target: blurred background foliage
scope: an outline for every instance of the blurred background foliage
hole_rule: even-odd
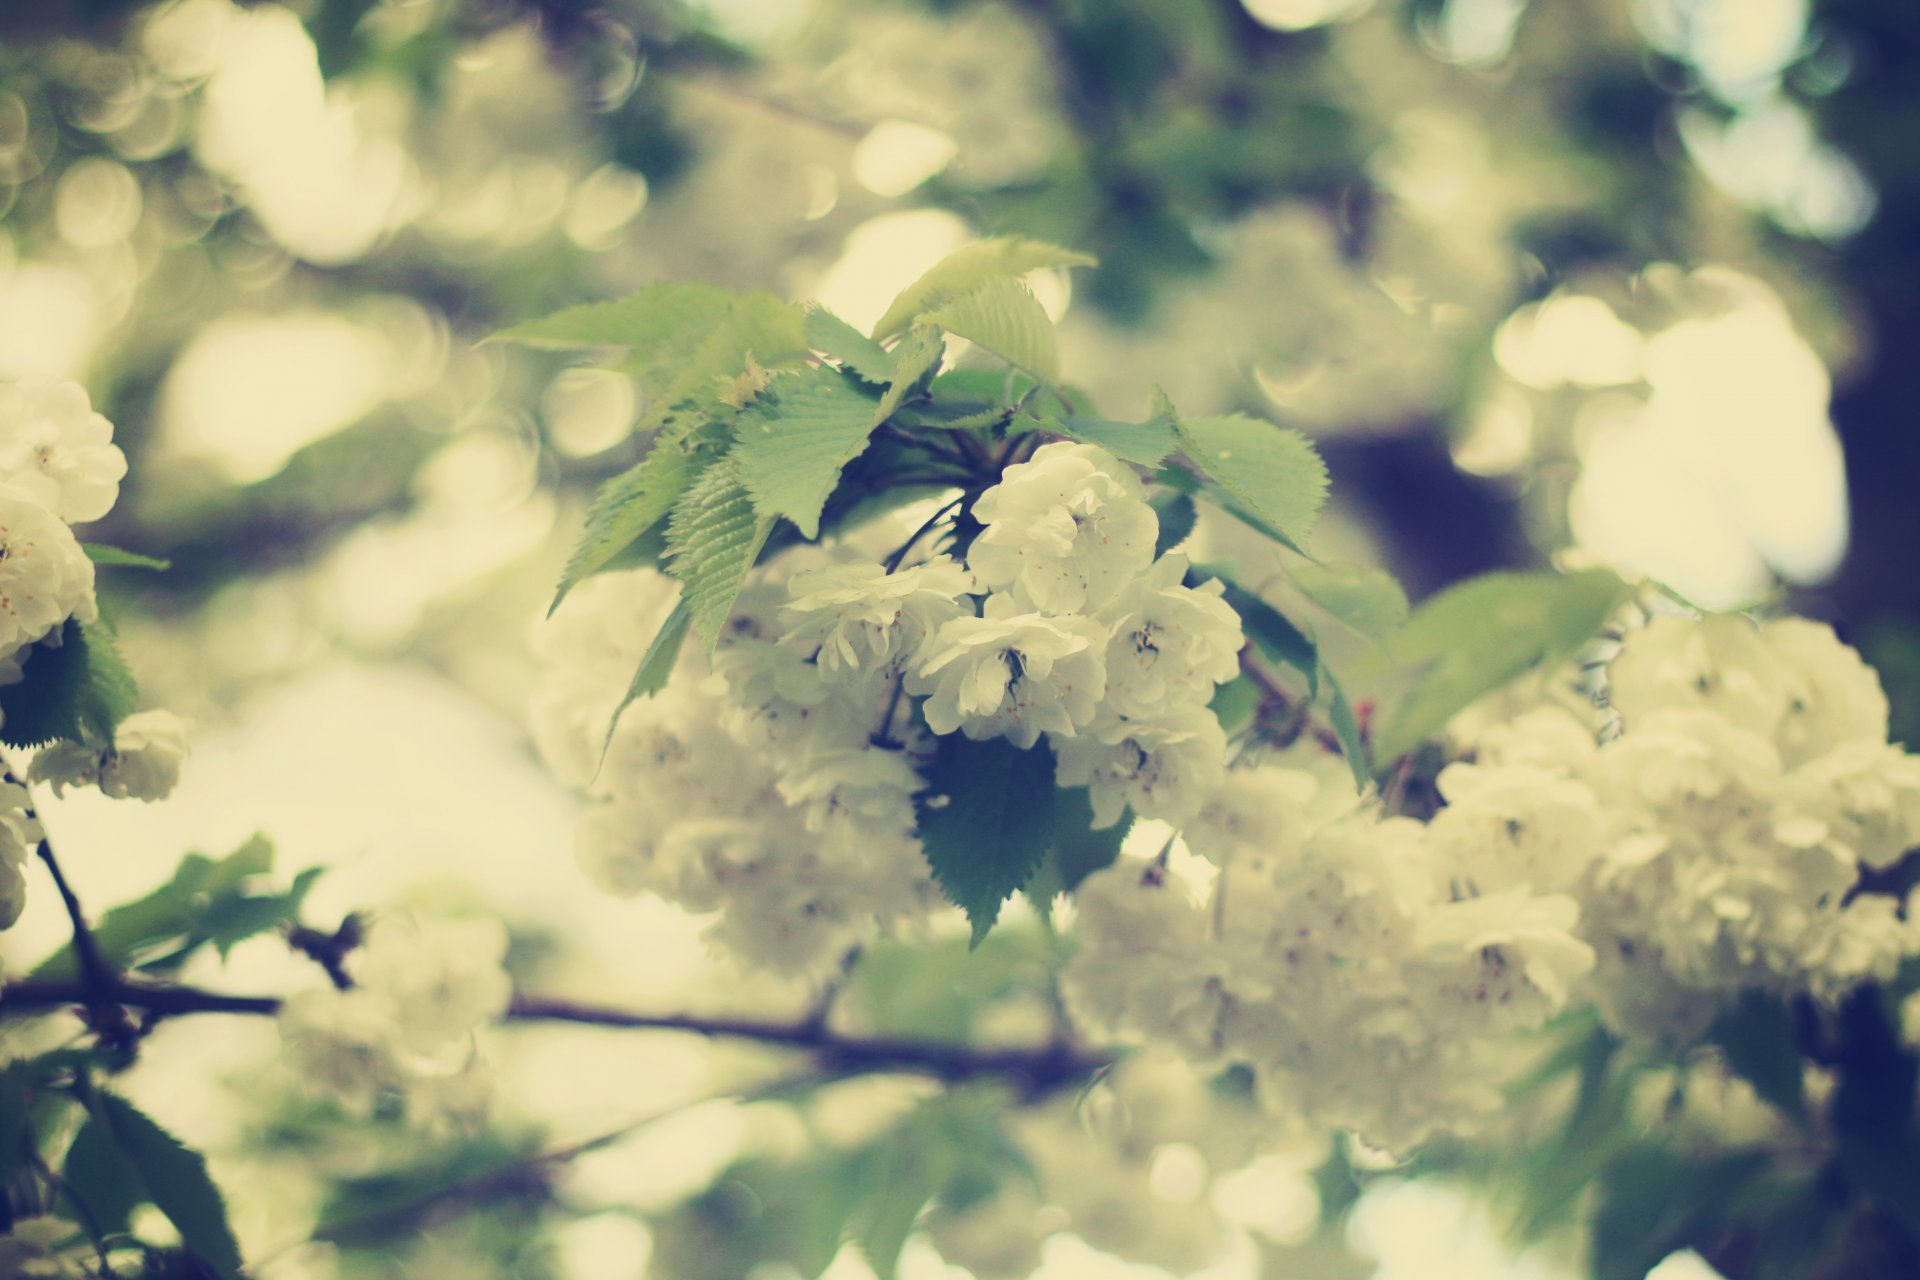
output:
[[[338,765],[345,796],[258,809],[305,834],[312,861],[432,844],[443,856],[428,893],[484,900],[514,876],[469,874],[480,847],[539,844],[540,877],[573,892],[561,800],[543,792],[508,830],[364,833],[340,814],[397,807],[446,776],[405,773],[387,798],[365,779],[382,735],[458,736],[479,699],[490,757],[447,764],[466,780],[532,768],[514,731],[529,667],[525,639],[595,483],[632,462],[648,387],[556,356],[481,344],[505,324],[661,279],[698,279],[819,300],[868,325],[899,286],[970,235],[1018,232],[1097,253],[1100,267],[1041,285],[1076,380],[1116,415],[1134,415],[1157,382],[1190,413],[1244,409],[1312,432],[1336,478],[1322,549],[1387,565],[1416,598],[1486,568],[1603,562],[1660,578],[1705,607],[1730,607],[1789,592],[1795,609],[1832,620],[1886,674],[1898,740],[1920,741],[1920,442],[1920,7],[1898,0],[339,0],[15,0],[0,11],[0,375],[83,379],[133,460],[125,498],[90,537],[172,560],[172,572],[110,583],[123,632],[154,699],[233,732],[202,767],[265,758],[280,770],[251,790],[285,796]],[[723,1125],[742,1161],[611,1190],[526,1157],[571,1124],[528,1102],[520,1124],[423,1153],[401,1134],[352,1134],[281,1099],[214,1125],[216,1156],[263,1150],[291,1210],[258,1208],[253,1239],[308,1214],[344,1274],[641,1274],[567,1258],[657,1256],[656,1275],[741,1277],[767,1256],[825,1266],[847,1222],[898,1169],[813,1154],[785,1103],[738,1103]],[[1018,968],[933,955],[867,973],[875,1024],[916,1034],[945,998],[958,1035],[1040,999]],[[649,969],[640,995],[716,997],[693,961],[652,959],[623,907],[586,944],[520,919],[525,974],[584,982],[606,963]],[[999,1151],[1008,1119],[960,1098],[908,1122],[967,1133],[952,1150]],[[1307,1181],[1295,1161],[1276,1185],[1334,1217],[1352,1180]],[[1321,1237],[1293,1226],[1293,1274],[1367,1274],[1306,1257]],[[712,1086],[712,1064],[695,1045],[665,1093]],[[100,901],[127,896],[146,872],[97,870]],[[1138,1176],[1187,1186],[1149,1149]],[[1630,1095],[1604,1061],[1582,1086]],[[981,1171],[957,1166],[915,1176],[958,1185]],[[1727,1268],[1756,1252],[1749,1239],[1720,1243]]]

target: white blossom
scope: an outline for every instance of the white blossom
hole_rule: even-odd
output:
[[[813,659],[820,673],[828,678],[886,678],[899,674],[919,658],[926,644],[941,625],[971,610],[963,598],[974,586],[967,569],[942,556],[926,563],[887,572],[881,564],[865,561],[800,572],[788,579],[789,599],[780,611],[781,645]]]
[[[1771,741],[1787,766],[1795,766],[1847,742],[1880,743],[1887,737],[1888,706],[1877,676],[1827,626],[1798,618],[1776,619],[1759,628],[1739,616],[1719,615],[1696,620],[1667,616],[1629,634],[1609,668],[1610,698],[1631,730],[1637,720],[1666,709],[1707,709]]]
[[[1878,676],[1852,648],[1840,642],[1831,627],[1805,619],[1788,617],[1771,620],[1762,629],[1762,638],[1788,673],[1793,688],[1774,736],[1788,767],[1849,745],[1876,746],[1886,743],[1890,709]]]
[[[407,1050],[424,1055],[437,1054],[451,1042],[468,1037],[480,1024],[505,1012],[512,990],[503,966],[507,945],[507,933],[497,921],[485,918],[412,920],[389,916],[374,923],[353,959],[352,973],[362,989],[385,997],[394,1008],[397,1042]]]
[[[512,992],[502,965],[507,943],[505,931],[496,921],[433,919],[417,922],[391,917],[377,921],[347,963],[355,985],[345,990],[322,986],[294,993],[283,1001],[277,1019],[291,1065],[309,1090],[333,1098],[352,1112],[367,1114],[384,1094],[406,1094],[410,1114],[422,1119],[478,1110],[486,1081],[474,1058],[473,1035],[481,1024],[504,1013]]]
[[[968,552],[967,562],[984,588],[1011,591],[1024,608],[1054,615],[1091,611],[1103,605],[1151,564],[1159,524],[1135,473],[1104,450],[1092,445],[1058,442],[1041,447],[1028,461],[1011,466],[974,504],[973,515],[984,527]]]
[[[9,489],[0,489],[0,652],[10,652],[49,635],[71,617],[90,623],[99,617],[94,592],[94,567],[71,530],[57,515],[31,498]]]
[[[0,385],[0,484],[36,502],[69,524],[90,521],[104,517],[117,500],[119,483],[127,471],[126,458],[111,441],[113,425],[92,408],[86,390],[76,383],[30,380]]]
[[[1310,772],[1270,765],[1231,768],[1194,813],[1182,823],[1182,834],[1192,852],[1220,866],[1243,863],[1262,870],[1274,860],[1294,857],[1316,822],[1312,807],[1328,793]]]
[[[1031,747],[1043,731],[1069,738],[1092,721],[1105,688],[1105,629],[1087,617],[1010,612],[1015,606],[1004,596],[989,600],[985,617],[960,617],[943,625],[927,649],[928,659],[908,673],[906,687],[910,693],[928,695],[922,711],[929,727],[939,735],[959,730],[975,740],[1004,735],[1021,748]]]
[[[1561,890],[1581,881],[1604,850],[1608,822],[1591,788],[1560,771],[1531,764],[1484,765],[1457,763],[1443,768],[1436,782],[1448,804],[1429,823],[1429,839],[1436,861],[1450,873],[1482,893],[1520,885],[1544,892]]]
[[[1864,867],[1885,868],[1920,844],[1920,758],[1887,743],[1847,742],[1792,771],[1786,778],[1787,793],[1800,809],[1820,815],[1835,835]]]
[[[49,782],[57,796],[69,788],[97,785],[103,794],[116,799],[160,800],[172,793],[188,750],[187,724],[172,712],[156,709],[131,715],[116,728],[114,746],[101,748],[70,741],[52,743],[35,756],[30,773],[31,780]]]
[[[1575,983],[1595,967],[1594,948],[1574,935],[1580,905],[1568,895],[1532,896],[1523,885],[1496,893],[1446,902],[1423,914],[1416,924],[1409,973],[1417,999],[1450,1002],[1494,1031],[1537,1027],[1565,1007]]]
[[[1106,655],[1107,682],[1105,700],[1107,711],[1124,718],[1143,719],[1206,705],[1215,685],[1235,677],[1243,641],[1238,615],[1223,601],[1223,585],[1214,579],[1195,589],[1182,584],[1189,565],[1184,555],[1167,554],[1125,588],[1098,616],[1112,628]]]
[[[27,860],[45,833],[37,818],[31,817],[31,797],[25,787],[13,782],[0,782],[0,929],[9,928],[17,921],[25,905],[26,888],[25,869]]]
[[[1113,825],[1129,805],[1140,816],[1179,824],[1196,812],[1207,797],[1224,780],[1227,745],[1225,735],[1213,713],[1202,706],[1148,721],[1101,721],[1080,735],[1052,739],[1058,758],[1057,782],[1067,786],[1084,785],[1089,788],[1096,829]]]
[[[292,1067],[307,1090],[334,1099],[351,1112],[368,1115],[382,1094],[402,1088],[406,1078],[393,1041],[394,1011],[388,1002],[367,992],[320,987],[294,993],[283,1000],[276,1019]]]

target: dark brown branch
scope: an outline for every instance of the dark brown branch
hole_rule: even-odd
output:
[[[107,963],[86,919],[81,904],[66,878],[48,840],[43,837],[38,844],[37,853],[49,870],[70,921],[73,949],[84,986],[91,991],[102,993],[112,990],[118,983],[113,971]]]
[[[950,1083],[991,1077],[1011,1081],[1031,1095],[1079,1083],[1109,1064],[1110,1059],[1063,1040],[1032,1048],[982,1049],[963,1044],[887,1037],[835,1035],[810,1018],[799,1023],[739,1018],[718,1018],[684,1014],[651,1014],[548,997],[516,996],[506,1015],[508,1021],[569,1023],[618,1029],[676,1031],[722,1039],[740,1040],[808,1052],[822,1067],[839,1072],[900,1072],[927,1075]],[[0,1016],[76,1005],[95,1006],[103,1002],[146,1011],[162,1017],[215,1013],[272,1016],[281,1006],[276,997],[225,994],[192,987],[149,985],[115,981],[103,989],[87,982],[25,979],[0,988]]]

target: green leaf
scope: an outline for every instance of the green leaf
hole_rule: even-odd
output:
[[[1098,445],[1122,459],[1145,467],[1158,467],[1180,447],[1175,421],[1171,414],[1157,414],[1139,423],[1118,422],[1087,415],[1066,415],[1048,424],[1048,429],[1076,440]]]
[[[157,571],[164,571],[172,567],[169,561],[105,544],[81,542],[82,550],[94,564],[101,566],[142,568]]]
[[[316,873],[306,872],[287,893],[251,893],[246,882],[272,870],[273,848],[263,836],[255,835],[226,857],[216,860],[197,853],[185,854],[168,883],[137,900],[114,907],[101,916],[92,931],[103,955],[115,967],[129,966],[142,956],[163,953],[169,965],[178,965],[197,947],[211,943],[224,950],[245,937],[297,921],[299,907]],[[77,977],[78,970],[69,945],[35,967],[31,976],[39,980]]]
[[[941,737],[935,757],[923,771],[928,786],[916,797],[918,832],[934,876],[950,900],[963,909],[972,925],[972,943],[977,947],[997,919],[1002,903],[1031,879],[1051,844],[1054,811],[1053,784],[1055,765],[1051,751],[1043,742],[1023,751],[1002,738],[978,742],[956,733]]]
[[[895,361],[885,348],[825,308],[816,305],[807,309],[804,324],[805,339],[812,349],[827,356],[868,382],[883,386],[895,380]]]
[[[15,1059],[0,1069],[0,1187],[10,1186],[20,1170],[27,1166],[32,1133],[30,1127],[30,1087],[34,1081],[34,1065],[27,1059]]]
[[[1836,1060],[1843,1064],[1832,1095],[1829,1111],[1839,1167],[1856,1185],[1880,1202],[1920,1242],[1920,1087],[1920,1057],[1903,1042],[1884,996],[1870,985],[1848,994],[1839,1009]]]
[[[687,351],[676,350],[668,357],[634,355],[614,368],[641,378],[649,386],[649,408],[633,426],[636,432],[666,424],[677,439],[687,436],[695,424],[684,417],[690,414],[696,420],[722,404],[722,393],[729,382],[744,371],[749,354],[767,370],[805,355],[808,350],[804,333],[804,314],[798,306],[760,291],[733,296],[725,316]]]
[[[624,346],[629,351],[612,367],[642,380],[648,392],[648,407],[632,428],[637,432],[675,422],[689,411],[718,404],[723,383],[744,371],[748,354],[768,368],[806,355],[805,315],[798,306],[760,290],[736,295],[707,284],[660,282],[619,300],[576,307],[502,331],[494,339],[542,347]],[[681,424],[673,435],[683,438],[691,428]]]
[[[822,366],[777,378],[742,415],[736,427],[736,444],[729,457],[760,515],[769,518],[786,516],[810,539],[818,536],[820,515],[846,464],[863,451],[876,424],[873,402],[836,370]]]
[[[1251,722],[1261,702],[1262,694],[1258,686],[1245,675],[1239,675],[1217,687],[1209,703],[1209,707],[1225,732],[1230,735]]]
[[[1302,433],[1242,414],[1178,420],[1177,430],[1186,454],[1234,501],[1229,510],[1243,510],[1278,532],[1284,544],[1298,551],[1308,543],[1328,487],[1327,469],[1310,441]]]
[[[939,939],[908,944],[880,938],[862,953],[849,992],[877,1031],[888,1036],[965,1044],[973,1037],[976,1020],[994,1005],[1009,998],[1040,993],[1051,954],[1043,934],[1038,929],[1009,927],[996,930],[975,949],[956,939]]]
[[[665,518],[696,475],[701,465],[675,441],[661,440],[637,465],[603,483],[587,513],[584,528],[568,560],[549,612],[549,617],[575,585],[610,565]]]
[[[1088,876],[1111,865],[1117,858],[1132,822],[1132,813],[1123,813],[1119,821],[1103,829],[1093,829],[1094,815],[1088,787],[1062,787],[1055,790],[1052,840],[1048,864],[1057,874],[1061,892],[1071,892]]]
[[[1058,381],[1059,360],[1055,327],[1036,298],[1015,279],[995,278],[926,315],[926,322],[970,341],[1049,385]]]
[[[1292,572],[1294,582],[1308,599],[1346,626],[1374,643],[1386,643],[1406,620],[1410,607],[1398,582],[1384,570],[1364,565],[1311,563],[1296,565]]]
[[[1537,666],[1556,664],[1573,656],[1594,634],[1629,591],[1626,584],[1609,570],[1591,569],[1565,575],[1549,573],[1493,573],[1457,584],[1423,603],[1404,625],[1394,643],[1395,655],[1402,665],[1427,668],[1376,744],[1380,761],[1392,761],[1444,726],[1455,713]]]
[[[693,625],[709,653],[713,649],[742,586],[772,528],[773,521],[757,514],[751,493],[740,480],[731,457],[708,467],[678,501],[670,516],[667,535],[670,572],[682,582]]]
[[[138,1172],[123,1154],[111,1124],[97,1112],[90,1112],[69,1146],[62,1163],[61,1178],[78,1211],[72,1215],[100,1237],[127,1233],[133,1211],[150,1198]]]
[[[1040,241],[1014,237],[995,237],[970,243],[953,252],[918,279],[895,299],[872,332],[875,340],[883,340],[902,331],[920,317],[945,305],[948,301],[994,279],[1014,279],[1041,268],[1098,265],[1091,256]]]
[[[655,357],[662,363],[691,351],[715,327],[725,320],[733,302],[727,291],[702,283],[658,282],[618,300],[576,306],[542,318],[521,323],[493,335],[493,340],[556,349],[619,345],[632,348],[633,357]]]
[[[105,1091],[93,1090],[89,1102],[93,1118],[104,1123],[127,1162],[136,1170],[147,1197],[178,1229],[182,1243],[224,1280],[240,1280],[242,1262],[220,1192],[208,1175],[203,1157],[190,1149],[125,1100]]]
[[[1793,1017],[1784,998],[1776,994],[1751,989],[1743,991],[1734,1006],[1723,1010],[1711,1029],[1710,1038],[1719,1046],[1729,1066],[1754,1087],[1756,1093],[1799,1124],[1806,1121],[1804,1066],[1797,1044]]]
[[[1358,789],[1364,793],[1372,777],[1372,764],[1358,719],[1341,685],[1330,670],[1322,665],[1320,681],[1329,694],[1329,718]]]
[[[1222,581],[1225,601],[1240,617],[1244,633],[1268,660],[1286,663],[1306,678],[1310,696],[1317,696],[1321,666],[1315,641],[1271,605],[1232,581],[1218,566],[1209,564],[1194,566],[1194,575],[1219,577]]]
[[[873,413],[875,426],[893,415],[905,399],[924,378],[938,367],[944,352],[944,338],[939,330],[930,326],[915,326],[890,352],[891,363],[887,389]]]
[[[1166,492],[1155,497],[1150,501],[1160,524],[1154,553],[1157,558],[1178,547],[1191,535],[1197,519],[1197,510],[1190,496],[1177,492]]]
[[[135,709],[137,685],[119,654],[111,632],[101,623],[81,623],[70,618],[64,625],[59,646],[37,644],[29,648],[22,681],[0,689],[0,742],[16,747],[39,746],[56,739],[105,745],[111,744],[116,726]]]
[[[662,689],[672,674],[692,619],[692,611],[684,595],[677,603],[652,640],[610,722],[602,747],[602,759],[610,745],[622,713],[634,701],[650,697]]]
[[[1732,1207],[1766,1166],[1769,1157],[1763,1152],[1742,1152],[1697,1162],[1649,1143],[1622,1154],[1607,1167],[1601,1178],[1592,1221],[1591,1259],[1593,1280],[1643,1280],[1663,1259],[1684,1247],[1715,1242],[1725,1230]]]

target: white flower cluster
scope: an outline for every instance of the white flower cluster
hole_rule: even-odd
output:
[[[116,728],[114,745],[103,748],[67,741],[52,744],[35,755],[29,775],[33,782],[48,782],[58,796],[71,787],[97,786],[102,793],[114,799],[137,799],[149,802],[166,798],[177,784],[182,763],[189,751],[186,722],[172,712],[156,709],[130,715]]]
[[[1173,1044],[1193,1062],[1213,1069],[1241,1063],[1253,1068],[1263,1100],[1280,1111],[1299,1111],[1320,1124],[1355,1128],[1375,1143],[1397,1148],[1415,1145],[1439,1125],[1466,1126],[1499,1110],[1508,1031],[1538,1026],[1565,1006],[1571,987],[1594,965],[1593,951],[1570,932],[1579,910],[1571,898],[1517,889],[1485,897],[1458,897],[1426,852],[1425,827],[1409,819],[1384,819],[1355,803],[1349,784],[1271,765],[1238,771],[1186,831],[1189,846],[1218,866],[1205,903],[1163,867],[1127,860],[1088,879],[1075,894],[1080,950],[1066,973],[1066,993],[1076,1017],[1107,1036]]]
[[[606,730],[651,636],[672,606],[674,583],[649,569],[602,575],[578,587],[535,640],[549,662],[533,704],[533,736],[551,767],[593,800],[576,833],[577,856],[588,877],[618,897],[653,892],[695,913],[718,912],[707,935],[717,949],[755,968],[823,973],[878,930],[922,919],[941,903],[915,839],[912,796],[920,787],[904,715],[888,675],[940,618],[958,610],[956,569],[938,562],[882,575],[877,564],[842,563],[812,549],[788,555],[750,584],[711,665],[690,644],[663,691],[626,706],[610,739]],[[781,610],[788,575],[809,588],[796,607]],[[846,596],[846,609],[806,606]],[[864,576],[883,580],[873,591],[859,585]]]
[[[1059,782],[1089,787],[1098,826],[1113,825],[1129,805],[1142,816],[1176,822],[1186,819],[1225,773],[1226,738],[1208,707],[1215,685],[1235,676],[1242,639],[1238,617],[1223,599],[1220,583],[1184,586],[1188,562],[1177,553],[1154,558],[1159,523],[1134,473],[1092,444],[1054,443],[1005,471],[999,484],[983,493],[972,512],[983,527],[966,560],[984,597],[980,607],[943,623],[907,677],[907,691],[926,695],[923,714],[934,733],[960,732],[977,739],[1000,736],[1030,748],[1044,731],[1057,755]]]
[[[85,390],[72,382],[24,381],[0,385],[0,654],[9,654],[54,632],[69,616],[92,622],[97,616],[93,567],[69,525],[97,519],[110,511],[126,468],[125,457],[111,442],[112,425],[92,408]]]
[[[404,1095],[410,1114],[422,1119],[471,1114],[483,1107],[488,1085],[475,1048],[475,1031],[505,1012],[512,992],[503,966],[508,937],[498,922],[489,919],[413,921],[386,917],[375,924],[347,962],[354,985],[345,991],[329,986],[300,991],[284,1000],[277,1021],[291,1061],[304,1085],[358,1114],[368,1114],[383,1096]]]
[[[24,908],[26,893],[25,865],[44,833],[37,819],[31,816],[31,798],[25,787],[13,782],[0,782],[0,929],[10,928],[18,919]]]
[[[1204,903],[1163,867],[1129,860],[1089,878],[1076,894],[1080,948],[1065,985],[1075,1015],[1106,1036],[1173,1043],[1198,1065],[1250,1065],[1266,1101],[1400,1149],[1438,1128],[1469,1129],[1501,1107],[1500,1086],[1523,1061],[1511,1034],[1589,1001],[1618,1032],[1691,1039],[1743,988],[1830,996],[1862,980],[1889,978],[1902,956],[1920,952],[1920,921],[1905,920],[1893,899],[1854,892],[1863,870],[1887,866],[1920,842],[1920,760],[1886,744],[1887,707],[1876,678],[1827,628],[1792,618],[1764,626],[1724,617],[1660,621],[1629,636],[1611,671],[1611,697],[1625,728],[1607,740],[1562,707],[1541,708],[1483,737],[1479,758],[1440,773],[1446,806],[1429,824],[1380,816],[1309,775],[1267,765],[1235,772],[1183,832],[1190,847],[1217,867]]]
[[[1609,670],[1609,697],[1622,731],[1596,747],[1587,724],[1562,710],[1536,711],[1489,740],[1476,763],[1450,766],[1439,779],[1449,804],[1434,821],[1435,847],[1485,889],[1518,882],[1573,894],[1581,904],[1580,932],[1599,952],[1589,992],[1608,1021],[1621,1031],[1682,1037],[1698,1034],[1731,994],[1744,988],[1832,995],[1864,980],[1889,978],[1902,956],[1920,950],[1920,921],[1905,921],[1894,898],[1854,892],[1864,869],[1885,868],[1920,843],[1920,760],[1887,742],[1888,706],[1876,675],[1825,626],[1792,617],[1757,626],[1737,616],[1698,619],[1664,618],[1630,634]]]
[[[1217,584],[1187,588],[1183,557],[1153,558],[1158,523],[1133,473],[1093,446],[1052,444],[1012,468],[974,503],[981,530],[963,565],[943,555],[890,568],[879,561],[913,525],[888,522],[831,547],[800,547],[755,572],[710,663],[689,650],[662,692],[627,706],[609,740],[607,727],[648,644],[672,605],[673,583],[651,570],[601,575],[574,590],[534,642],[548,664],[532,708],[534,738],[556,773],[595,799],[578,832],[577,853],[588,874],[614,894],[656,893],[694,912],[719,912],[708,936],[724,951],[757,967],[820,973],[874,933],[922,919],[941,905],[915,835],[914,799],[935,735],[1003,736],[1024,749],[1048,736],[1063,785],[1089,785],[1098,821],[1112,825],[1125,809],[1178,821],[1224,773],[1225,738],[1207,705],[1215,684],[1236,672],[1240,629]]]

